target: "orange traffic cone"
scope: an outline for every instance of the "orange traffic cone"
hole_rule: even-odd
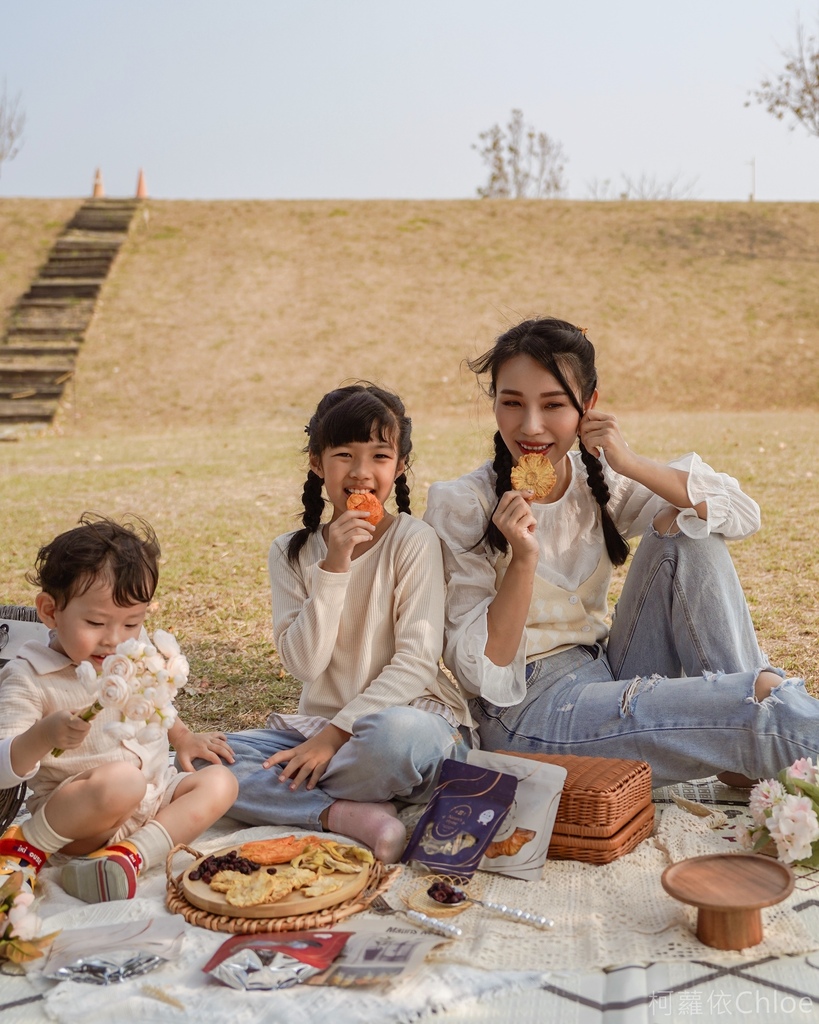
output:
[[[100,168],[97,168],[94,181],[92,196],[95,197],[104,197],[105,192]]]
[[[136,192],[136,198],[146,198],[148,194],[143,170],[140,167]]]

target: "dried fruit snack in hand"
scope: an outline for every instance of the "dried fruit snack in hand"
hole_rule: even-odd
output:
[[[521,457],[518,463],[511,471],[511,482],[514,490],[533,490],[535,500],[543,500],[552,490],[556,481],[556,474],[552,463],[543,455],[536,453],[530,453]]]
[[[378,499],[374,494],[368,493],[361,494],[353,493],[347,498],[347,508],[359,510],[368,512],[368,517],[369,521],[372,525],[376,525],[383,519],[384,513],[383,507]]]

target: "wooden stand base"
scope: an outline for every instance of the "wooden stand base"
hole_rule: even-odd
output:
[[[698,908],[696,935],[700,941],[714,949],[739,950],[757,945],[763,938],[761,908],[773,905],[786,898],[794,888],[795,876],[787,865],[757,854],[716,854],[694,858],[672,865],[664,871],[661,881],[666,891],[675,898]]]

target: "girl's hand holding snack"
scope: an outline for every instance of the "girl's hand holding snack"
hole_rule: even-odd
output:
[[[279,776],[280,783],[291,779],[290,790],[296,790],[306,780],[306,789],[313,789],[318,783],[331,759],[349,738],[350,734],[329,723],[321,731],[303,743],[288,750],[282,751],[262,763],[264,768],[270,768],[281,762],[288,762]]]
[[[369,513],[365,511],[348,510],[328,525],[326,535],[328,553],[320,568],[330,572],[348,572],[351,565],[353,551],[358,544],[370,543],[377,528],[369,522]]]

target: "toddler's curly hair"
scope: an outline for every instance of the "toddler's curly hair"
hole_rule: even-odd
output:
[[[115,604],[122,607],[151,601],[157,586],[160,547],[152,527],[143,519],[134,515],[127,516],[122,523],[94,512],[86,512],[80,517],[78,526],[59,535],[39,550],[33,571],[27,575],[28,581],[53,598],[57,609],[63,610],[70,600],[85,593],[96,581],[103,580],[110,584]]]

